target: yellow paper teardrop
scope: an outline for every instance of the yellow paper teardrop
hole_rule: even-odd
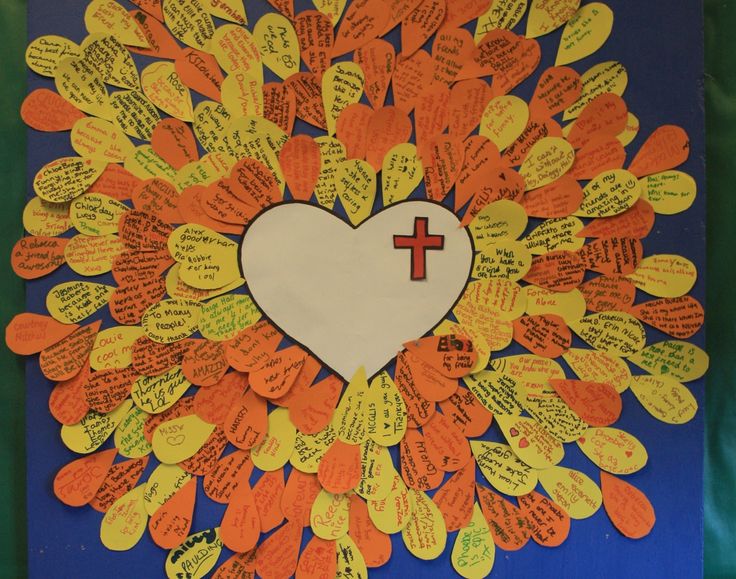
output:
[[[475,44],[478,45],[485,35],[495,29],[506,29],[511,30],[516,26],[525,14],[527,6],[527,0],[494,0],[485,13],[478,17],[474,37]]]
[[[568,217],[548,219],[544,221],[527,235],[523,240],[526,246],[533,255],[541,255],[553,251],[562,250],[575,251],[581,248],[585,242],[585,238],[576,236],[585,226],[579,218],[572,216]]]
[[[69,324],[76,323],[88,317],[107,304],[115,288],[109,285],[80,281],[60,283],[53,287],[46,296],[46,307],[50,315],[58,321]]]
[[[79,454],[89,454],[101,446],[109,437],[131,408],[133,401],[125,400],[118,408],[107,414],[102,414],[90,409],[80,422],[73,425],[63,425],[61,429],[61,439],[70,450]]]
[[[324,106],[326,116],[328,133],[331,137],[335,135],[337,119],[346,107],[359,101],[363,93],[365,79],[364,74],[360,66],[354,62],[338,62],[325,71],[322,80],[322,87]]]
[[[539,472],[539,481],[551,498],[573,519],[583,519],[588,518],[596,513],[602,504],[602,493],[596,483],[585,474],[579,471],[563,467],[556,466]]]
[[[255,466],[263,471],[274,471],[279,469],[287,463],[294,450],[296,435],[296,428],[289,418],[288,408],[276,408],[268,415],[268,431],[263,441],[251,450],[251,458]]]
[[[194,414],[177,418],[163,423],[157,427],[153,434],[152,445],[154,453],[160,462],[167,464],[175,464],[190,458],[200,449],[215,428],[215,425],[207,423]]]
[[[106,512],[101,522],[100,537],[102,544],[112,551],[127,551],[134,547],[142,537],[147,527],[148,517],[144,507],[143,496],[145,486],[139,485],[125,494],[117,500],[113,504]]]
[[[150,414],[159,414],[172,406],[181,398],[191,385],[182,372],[180,366],[176,366],[157,376],[140,376],[132,386],[131,397],[136,406]]]
[[[366,427],[368,436],[376,443],[386,447],[394,446],[400,442],[406,431],[408,422],[406,405],[395,384],[387,372],[383,371],[376,376],[371,382],[366,401]]]
[[[299,71],[300,63],[300,55],[299,42],[294,28],[289,19],[279,13],[270,12],[263,15],[255,25],[253,33],[264,64],[272,71],[282,79],[286,79]]]
[[[554,31],[563,25],[573,16],[574,16],[580,5],[580,0],[559,0],[555,2],[547,0],[532,0],[528,17],[526,35],[527,38],[535,38]]]
[[[242,330],[258,321],[262,315],[250,296],[230,294],[213,299],[202,306],[200,319],[198,325],[199,330],[204,338],[215,341],[226,341],[232,339]]]
[[[467,579],[482,579],[488,576],[492,570],[495,558],[495,546],[489,525],[484,516],[477,502],[473,506],[473,514],[469,523],[464,527],[460,529],[456,537],[451,556],[452,565],[459,575]]]
[[[432,560],[438,558],[444,550],[447,538],[447,533],[444,519],[438,508],[425,492],[410,490],[414,497],[415,508],[407,524],[402,531],[402,538],[406,547],[415,557],[425,560]]]
[[[486,480],[498,491],[511,496],[519,496],[527,494],[535,488],[538,480],[537,472],[517,457],[510,446],[504,444],[478,440],[470,441],[472,452],[477,464]]]
[[[103,236],[118,233],[118,223],[122,215],[129,210],[128,206],[106,195],[98,193],[87,193],[74,199],[70,205],[70,215],[73,225],[80,233],[90,236]]]
[[[555,65],[559,66],[575,62],[590,55],[599,49],[606,41],[611,32],[613,24],[613,13],[609,7],[599,2],[584,4],[568,22],[563,30]]]
[[[348,532],[350,501],[348,494],[333,494],[323,489],[317,496],[311,508],[310,519],[310,525],[313,532],[316,536],[326,540],[335,540],[345,536]]]
[[[640,441],[630,434],[620,429],[607,427],[603,428],[591,428],[576,442],[585,455],[598,467],[613,474],[625,475],[637,472],[645,466],[648,458],[647,451]]]
[[[396,472],[387,447],[377,444],[369,438],[361,446],[361,464],[362,474],[361,479],[355,490],[357,494],[367,500],[378,500],[385,499],[392,490],[393,476]]]

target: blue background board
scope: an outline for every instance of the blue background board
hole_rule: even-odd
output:
[[[656,421],[640,406],[630,391],[624,393],[624,411],[617,426],[637,436],[649,450],[649,462],[642,471],[625,478],[647,493],[656,510],[658,521],[651,535],[639,542],[626,539],[611,525],[603,509],[586,521],[573,521],[569,539],[559,548],[547,549],[530,542],[521,552],[508,553],[497,550],[493,577],[675,577],[688,578],[702,576],[703,503],[702,495],[704,379],[687,384],[702,406],[694,420],[683,426],[671,426]],[[691,211],[675,216],[658,216],[652,233],[644,240],[645,254],[678,253],[694,261],[701,274],[691,294],[704,303],[705,234],[704,147],[702,93],[702,7],[699,0],[638,2],[607,0],[615,15],[614,30],[603,49],[571,66],[581,73],[600,61],[620,60],[628,69],[629,83],[624,98],[641,123],[641,133],[627,149],[628,163],[649,134],[661,124],[679,124],[691,137],[691,157],[681,169],[695,177],[700,192]],[[59,468],[76,457],[60,442],[59,427],[46,408],[51,385],[40,373],[37,358],[27,361],[27,463],[29,576],[35,579],[57,578],[78,579],[108,577],[136,579],[162,576],[166,553],[154,545],[146,535],[131,552],[111,553],[99,541],[100,514],[89,508],[76,509],[64,506],[52,494],[52,479]],[[61,34],[79,42],[84,38],[83,15],[86,2],[75,0],[29,0],[28,39],[44,34]],[[373,578],[405,575],[453,577],[449,556],[456,533],[452,533],[445,554],[433,562],[420,561],[406,551],[399,535],[393,536],[393,555],[388,565],[370,572]],[[73,154],[66,134],[28,132],[28,192],[32,192],[32,177],[43,164],[61,156]],[[28,311],[45,313],[44,301],[49,288],[75,276],[66,266],[47,277],[27,284]],[[528,100],[541,70],[553,65],[560,31],[540,39],[543,59],[537,72],[512,93]],[[197,531],[217,525],[225,508],[206,498],[200,486],[192,529]],[[597,481],[599,472],[574,445],[567,445],[563,465],[583,471]],[[270,6],[263,0],[246,2],[251,27]],[[29,89],[52,86],[51,81],[29,73]],[[662,334],[647,326],[648,344],[665,339]],[[483,439],[504,440],[495,423]],[[313,8],[310,1],[295,0],[297,11]],[[294,133],[317,131],[298,121]],[[703,329],[691,341],[704,348]],[[386,38],[400,46],[397,28]],[[103,328],[114,324],[106,313],[102,313]],[[135,56],[141,70],[149,59]],[[153,459],[142,477],[144,481],[155,465]],[[522,353],[521,348],[513,347],[503,353]],[[639,292],[637,303],[651,298]],[[525,20],[515,30],[520,33],[525,29]],[[306,530],[303,539],[305,544],[312,535]],[[220,563],[230,556],[225,548]],[[422,186],[413,197],[423,197]],[[335,212],[344,216],[338,202]],[[268,70],[266,80],[276,80]],[[476,480],[485,484],[479,472]],[[575,347],[584,345],[575,338]],[[109,277],[98,280],[112,283]]]

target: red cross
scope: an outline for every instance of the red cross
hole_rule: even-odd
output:
[[[444,247],[444,235],[428,235],[428,217],[415,217],[414,228],[414,232],[412,236],[394,235],[394,248],[399,249],[411,249],[411,280],[422,280],[426,279],[426,250],[442,250]]]

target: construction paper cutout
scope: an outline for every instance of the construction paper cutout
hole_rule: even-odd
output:
[[[305,363],[306,353],[295,345],[273,354],[264,365],[250,374],[250,385],[256,393],[265,398],[270,399],[282,397],[289,391]]]
[[[335,577],[337,566],[337,558],[336,545],[334,541],[328,541],[315,536],[310,539],[304,549],[301,553],[295,575],[296,579],[318,579],[324,576],[331,577]]]
[[[345,325],[336,318],[334,330],[327,331],[324,323],[341,312],[355,314],[349,307],[336,307],[337,302],[356,294],[353,290],[343,291],[339,285],[334,287],[341,297],[326,300],[321,276],[314,278],[314,268],[327,268],[331,271],[343,271],[348,266],[334,248],[344,246],[343,242],[330,241],[333,235],[360,244],[363,237],[373,239],[380,238],[376,231],[389,231],[389,239],[398,229],[404,229],[408,219],[413,219],[418,209],[431,220],[432,230],[445,234],[445,251],[432,252],[429,259],[430,283],[416,289],[406,273],[406,255],[387,245],[387,253],[377,252],[376,259],[380,261],[380,279],[388,280],[387,271],[394,270],[397,283],[406,284],[413,303],[432,293],[432,310],[445,307],[455,299],[458,284],[464,284],[469,266],[456,252],[465,253],[465,259],[469,258],[469,245],[465,232],[457,227],[457,219],[445,209],[427,202],[405,202],[384,211],[355,231],[321,211],[299,204],[288,204],[269,210],[250,226],[243,243],[243,269],[253,295],[260,307],[290,335],[306,345],[331,367],[343,376],[349,378],[360,364],[365,364],[370,376],[392,358],[402,342],[421,334],[422,328],[411,328],[418,320],[410,321],[402,328],[396,326],[396,316],[385,311],[392,319],[390,324],[382,325],[380,342],[368,336],[361,347],[352,339],[340,345],[351,351],[334,350],[339,341],[334,339],[346,331]],[[315,326],[306,319],[294,324],[303,314],[287,316],[284,308],[289,304],[296,305],[292,299],[279,297],[287,287],[271,275],[273,259],[264,260],[264,252],[258,249],[261,243],[273,248],[268,228],[285,218],[291,223],[301,223],[307,231],[299,231],[291,226],[292,249],[276,261],[294,264],[288,268],[292,273],[309,270],[309,279],[320,279],[320,290],[312,295],[322,294],[321,303],[330,303],[330,315],[320,314],[319,336],[314,335]],[[369,326],[351,318],[350,326],[376,327],[376,313],[368,308],[364,313],[372,320]],[[405,335],[402,341],[386,339],[385,327],[394,327]],[[447,297],[438,301],[433,283],[447,283]],[[331,248],[323,252],[313,249],[328,242]],[[365,276],[367,264],[364,260],[359,264],[362,272],[359,279]],[[298,247],[310,254],[298,256],[292,252]],[[338,261],[338,266],[324,261],[326,256]],[[321,264],[312,263],[317,254]],[[431,327],[434,318],[423,327]],[[319,239],[314,238],[315,231],[319,232]],[[278,282],[279,288],[269,287]],[[289,215],[297,216],[293,222]],[[421,315],[428,314],[426,307]]]
[[[656,521],[654,509],[644,493],[632,485],[620,479],[605,472],[601,471],[601,487],[603,495],[603,504],[608,515],[615,527],[625,536],[632,539],[641,539],[650,533]]]
[[[697,270],[695,265],[688,259],[682,256],[661,254],[648,256],[641,261],[635,271],[627,276],[638,288],[655,297],[668,298],[680,297],[688,293],[694,285],[697,277]]]
[[[288,410],[284,408],[277,408],[268,415],[268,431],[262,442],[251,450],[251,458],[254,465],[264,471],[276,471],[285,465],[293,452],[296,435],[296,430],[289,418]]]
[[[438,468],[427,451],[425,438],[417,429],[409,428],[400,444],[401,470],[402,477],[408,488],[419,490],[431,490],[440,486],[443,480],[444,472]]]
[[[647,139],[629,166],[631,173],[640,178],[649,175],[673,169],[686,161],[690,151],[690,142],[687,133],[680,127],[673,125],[664,125],[655,130]]]
[[[555,65],[564,65],[585,58],[600,48],[606,41],[611,32],[613,24],[613,13],[608,6],[599,2],[594,2],[583,6],[568,20],[563,30]]]
[[[574,289],[567,292],[558,292],[530,285],[523,288],[526,295],[526,304],[525,313],[531,316],[546,314],[551,314],[559,316],[567,323],[572,320],[579,319],[585,315],[586,307],[586,301],[581,291]]]
[[[335,541],[337,553],[336,577],[339,578],[353,576],[359,578],[364,578],[368,576],[368,572],[365,560],[359,548],[350,535],[347,534]]]
[[[84,117],[85,115],[57,93],[48,89],[40,88],[29,93],[24,100],[20,110],[21,117],[26,124],[37,131],[53,132],[70,130],[76,121]]]
[[[633,206],[640,196],[641,190],[635,177],[627,171],[622,169],[614,169],[600,174],[583,189],[583,201],[575,215],[589,217],[606,217],[619,214]]]
[[[116,455],[116,449],[109,449],[74,460],[63,467],[55,475],[53,485],[54,493],[60,501],[67,505],[75,507],[83,506],[92,500],[105,479]]]
[[[632,377],[631,388],[638,400],[651,415],[663,422],[670,424],[684,424],[690,421],[696,414],[698,407],[697,400],[687,388],[672,377],[664,375],[645,375]]]
[[[531,533],[531,537],[535,542],[544,547],[557,547],[567,539],[570,528],[570,517],[561,507],[551,500],[533,490],[530,494],[518,498],[521,511],[527,520]]]
[[[118,222],[120,218],[129,208],[124,204],[106,195],[95,193],[87,193],[74,199],[70,205],[70,216],[73,225],[80,233],[91,236],[103,236],[118,232]]]
[[[617,310],[620,311],[628,311],[633,304],[636,293],[636,287],[626,277],[618,276],[599,276],[588,281],[580,286],[580,290],[585,298],[587,309],[594,312],[601,312]]]
[[[454,472],[462,468],[467,464],[471,457],[470,447],[462,432],[451,420],[440,413],[435,413],[428,423],[423,428],[427,451],[432,461],[442,470],[446,472]]]
[[[153,452],[162,463],[173,464],[186,460],[195,454],[206,441],[209,436],[214,430],[215,426],[204,422],[195,415],[187,415],[162,423],[154,432],[152,442]]]
[[[321,458],[318,469],[318,479],[323,488],[328,492],[337,495],[349,492],[357,486],[361,479],[361,450],[359,446],[343,442],[338,438]],[[335,536],[322,538],[338,538]]]
[[[44,276],[56,270],[65,263],[65,251],[69,240],[64,238],[41,236],[22,237],[13,247],[11,253],[11,266],[17,276],[27,280],[36,279]]]
[[[208,51],[215,32],[215,27],[211,17],[198,0],[162,0],[162,7],[165,24],[174,36],[184,44],[193,48]]]
[[[474,487],[475,461],[470,460],[466,465],[450,477],[445,483],[435,494],[432,499],[440,510],[445,521],[445,525],[448,532],[456,531],[469,523],[473,513]]]
[[[89,410],[89,407],[86,401],[83,386],[89,374],[89,367],[82,369],[75,377],[67,381],[59,382],[53,389],[49,397],[48,406],[50,412],[54,418],[63,425],[71,426],[82,420]]]
[[[445,401],[440,402],[440,407],[444,415],[448,417],[463,433],[468,438],[473,437],[482,436],[488,429],[492,421],[492,414],[480,402],[473,393],[465,388],[459,387],[457,391]]]
[[[349,537],[353,540],[364,560],[366,567],[371,568],[380,567],[390,559],[392,549],[390,537],[378,530],[370,519],[366,503],[353,494],[350,498],[349,529]],[[344,551],[341,556],[346,557]]]
[[[514,339],[523,346],[539,356],[550,358],[558,357],[571,346],[571,332],[562,318],[553,314],[541,314],[543,315],[524,316],[514,321]]]
[[[487,10],[478,16],[476,26],[474,37],[474,43],[479,44],[488,33],[496,29],[505,29],[510,30],[516,26],[524,15],[527,7],[527,0],[493,0],[487,8]]]
[[[456,537],[451,556],[452,565],[460,575],[468,579],[481,579],[489,575],[494,564],[495,554],[494,540],[488,523],[485,519],[479,506],[476,502],[473,507],[473,513],[472,518],[467,525],[462,528]]]
[[[191,130],[187,124],[178,119],[169,118],[159,122],[151,135],[151,144],[155,152],[160,156],[170,165],[178,170],[187,164],[198,160],[199,156],[195,139]]]
[[[391,490],[385,499],[367,501],[368,513],[374,525],[382,532],[389,534],[397,533],[405,527],[414,509],[414,498],[412,492],[407,488],[399,474],[395,472],[393,474]]]
[[[575,156],[572,146],[563,139],[558,137],[547,137],[541,139],[534,144],[530,150],[519,171],[520,175],[524,178],[527,190],[532,190],[549,184],[560,178],[572,167]]]
[[[232,556],[216,569],[214,574],[212,575],[213,579],[237,579],[244,576],[247,577],[249,573],[251,574],[255,572],[255,565],[256,549],[243,553],[237,553]]]
[[[132,549],[139,541],[145,531],[148,518],[144,508],[143,499],[144,486],[140,485],[131,490],[116,501],[105,514],[101,522],[100,539],[103,545],[113,551],[124,551]]]
[[[77,324],[63,323],[48,316],[23,312],[25,313],[16,314],[5,329],[5,342],[10,350],[22,356],[29,356],[37,353],[59,342],[80,328]]]
[[[91,409],[101,413],[109,413],[119,406],[130,394],[132,384],[136,377],[135,371],[130,367],[122,370],[114,369],[107,369],[93,372],[88,379],[84,386],[86,400]]]
[[[226,345],[226,356],[230,364],[237,370],[245,372],[260,368],[269,360],[281,341],[283,336],[267,321],[262,320],[245,329]]]
[[[420,94],[424,91],[429,80],[433,74],[434,64],[430,55],[424,50],[419,50],[407,58],[398,60],[392,79],[393,94],[396,106],[408,113],[413,110]]]
[[[330,376],[311,387],[296,395],[289,405],[289,416],[293,424],[302,432],[306,434],[316,434],[321,431],[330,423],[342,391],[342,383],[337,377]]]
[[[192,579],[201,579],[206,576],[208,572],[214,568],[222,550],[222,542],[219,536],[219,532],[216,528],[198,532],[187,537],[179,547],[171,550],[166,560],[165,569],[168,579],[175,579],[180,576],[190,575]],[[163,0],[165,6],[167,0]]]
[[[220,529],[220,534],[224,545],[235,552],[244,553],[254,549],[260,537],[261,529],[261,523],[253,492],[247,481],[241,481],[233,492],[227,508],[223,516]]]
[[[176,41],[163,23],[163,14],[159,3],[157,7],[160,14],[148,14],[140,10],[131,10],[129,13],[148,44],[146,47],[128,46],[130,52],[156,57],[174,59],[178,56],[181,50]]]
[[[166,549],[173,549],[182,544],[191,528],[197,485],[196,477],[188,482],[151,515],[148,526],[152,540],[160,547]]]
[[[537,483],[537,472],[516,456],[509,445],[484,441],[471,441],[471,446],[474,457],[482,474],[489,483],[499,491],[512,496],[520,496],[533,490]]]
[[[526,36],[530,38],[534,38],[552,32],[568,22],[576,13],[580,5],[580,0],[565,0],[558,2],[547,0],[532,0],[529,12],[527,25]]]
[[[389,20],[389,14],[386,4],[383,0],[359,0],[351,2],[344,14],[336,31],[332,57],[337,57],[357,49],[379,36]],[[323,7],[316,4],[318,9],[332,17],[333,24],[336,24],[346,3],[340,0],[326,0],[333,5],[327,12]]]
[[[640,470],[644,467],[648,459],[647,451],[640,441],[630,434],[622,430],[614,428],[590,428],[577,442],[578,446],[589,459],[601,469],[614,474],[631,474]]]
[[[296,103],[296,116],[308,123],[319,128],[326,129],[327,123],[322,97],[322,91],[320,79],[314,73],[295,73],[284,82],[292,91],[295,95]]]
[[[425,398],[418,388],[410,364],[409,354],[401,352],[397,356],[395,378],[397,387],[407,408],[407,416],[409,428],[418,428],[424,425],[431,417],[435,411],[436,405]],[[447,392],[443,392],[439,398],[444,398],[450,395],[452,391],[448,390]]]
[[[640,127],[640,123],[638,118],[633,113],[629,112],[627,118],[626,128],[616,137],[624,147],[628,146],[638,135]]]
[[[101,320],[82,327],[75,327],[74,331],[59,341],[54,340],[53,344],[43,349],[39,357],[39,363],[42,373],[51,381],[61,381],[71,379],[78,373],[86,363],[94,344],[98,332],[101,325]]]
[[[396,65],[396,55],[393,45],[382,39],[374,39],[355,51],[354,60],[361,68],[364,74],[366,95],[373,108],[377,110],[383,107],[388,88]]]
[[[299,13],[294,20],[294,26],[299,45],[301,58],[309,70],[316,75],[321,75],[330,67],[334,41],[332,21],[329,16],[317,10],[307,10]]]
[[[688,209],[694,201],[697,193],[697,185],[692,177],[679,171],[666,171],[646,176],[639,181],[642,193],[642,198],[647,200],[652,206],[655,212],[659,214],[670,215],[679,213]]]
[[[703,376],[708,369],[709,361],[708,355],[700,348],[687,342],[676,340],[665,340],[648,346],[636,354],[630,357],[630,361],[640,367],[654,375],[667,375],[684,382],[695,380]]]
[[[63,98],[78,109],[82,111],[101,118],[112,118],[113,114],[110,104],[110,99],[103,80],[97,70],[82,58],[69,57],[61,60],[58,65],[55,72],[55,85],[58,92]]]
[[[414,498],[414,510],[407,524],[402,530],[402,538],[406,547],[415,557],[425,560],[433,560],[440,556],[446,546],[447,533],[441,512],[427,495],[421,491],[410,491]]]
[[[145,424],[149,415],[135,406],[127,414],[114,433],[114,440],[115,446],[121,455],[127,458],[140,458],[148,455],[151,451],[151,446],[145,435]]]
[[[127,156],[133,152],[134,146],[118,127],[106,120],[86,117],[78,120],[73,126],[70,139],[73,148],[81,157],[102,162],[123,162]]]
[[[279,159],[285,178],[294,199],[309,201],[320,175],[321,169],[321,156],[319,144],[311,137],[307,135],[300,135],[290,139],[282,148]]]
[[[236,489],[249,478],[253,468],[253,464],[248,451],[236,450],[236,451],[219,460],[216,467],[204,477],[204,485],[205,494],[214,501],[224,504],[229,503]]]
[[[360,444],[366,440],[366,418],[365,414],[368,401],[368,391],[369,387],[366,377],[365,369],[361,367],[355,373],[344,392],[339,404],[334,412],[332,423],[340,440],[348,444],[355,445]]]
[[[450,90],[448,86],[434,83],[428,86],[424,85],[417,95],[415,102],[415,110],[414,114],[415,122],[416,141],[420,156],[426,167],[431,151],[431,147],[434,142],[446,139],[442,136],[449,123],[449,110]],[[462,158],[459,158],[456,164],[462,166]],[[457,143],[457,138],[452,140]],[[460,157],[460,152],[456,156]]]
[[[209,0],[205,2],[205,8],[211,15],[239,24],[244,25],[248,24],[246,12],[242,0]]]
[[[625,129],[628,118],[628,114],[626,104],[620,96],[612,93],[604,93],[597,96],[588,103],[575,122],[565,129],[566,136],[572,145],[577,149],[583,148],[598,138],[607,137],[615,137]]]
[[[526,126],[529,118],[529,111],[526,103],[518,97],[508,95],[494,97],[485,108],[480,124],[480,135],[486,137],[497,146],[499,150],[503,150],[516,140]]]
[[[92,508],[103,513],[107,512],[116,501],[135,487],[148,463],[148,457],[141,457],[143,458],[123,461],[115,464],[111,467],[104,481],[97,492],[94,498],[89,503]]]
[[[523,279],[529,283],[553,291],[567,292],[577,287],[582,283],[585,270],[585,264],[578,254],[570,251],[560,250],[546,253],[534,257],[529,271]]]
[[[310,522],[311,529],[317,537],[326,540],[336,540],[346,535],[348,531],[350,503],[350,499],[348,495],[344,494],[333,494],[323,489],[317,496],[311,509]]]
[[[568,120],[577,118],[590,102],[600,95],[608,93],[621,96],[624,92],[628,83],[628,77],[626,69],[619,61],[605,61],[590,68],[581,76],[582,90],[580,98],[566,109],[563,119]]]
[[[468,374],[470,370],[474,367],[477,360],[477,353],[473,347],[472,342],[463,336],[453,335],[442,335],[423,338],[404,344],[408,351],[421,359],[443,375],[449,378],[460,378]]]
[[[506,551],[516,551],[525,546],[530,537],[530,526],[520,509],[507,500],[477,483],[476,488],[481,510],[491,530],[495,545]]]
[[[306,474],[296,469],[292,469],[281,497],[281,509],[286,519],[299,525],[305,527],[310,525],[310,518],[311,508],[316,498],[322,489],[315,474]]]
[[[617,311],[609,311],[589,315],[578,320],[569,322],[571,329],[588,344],[603,352],[617,356],[624,357],[632,356],[644,348],[646,341],[646,332],[641,323],[629,313]]]
[[[464,144],[458,139],[441,135],[425,143],[425,150],[420,150],[424,171],[424,176],[427,198],[431,200],[441,202],[453,186],[462,168],[464,152]]]
[[[154,104],[141,92],[137,90],[115,92],[110,98],[110,105],[114,115],[114,119],[127,135],[144,140],[150,140],[155,127],[160,120],[160,116]]]
[[[358,102],[363,94],[365,79],[363,72],[357,63],[349,62],[342,62],[334,65],[326,70],[322,78],[322,88],[324,108],[326,114],[328,135],[334,136],[336,129],[336,124],[341,112],[348,106]],[[354,2],[351,6],[357,6]],[[383,0],[372,0],[378,2]]]
[[[224,429],[228,440],[239,449],[248,450],[258,445],[264,438],[268,429],[267,402],[250,389],[241,396],[239,403],[231,406],[224,423]]]
[[[41,199],[54,203],[63,203],[71,200],[88,190],[102,173],[107,163],[103,161],[80,157],[62,157],[47,164],[35,175],[33,184],[34,190]]]
[[[55,35],[45,35],[36,38],[28,44],[25,53],[25,62],[30,69],[40,75],[54,78],[57,65],[63,58],[77,58],[82,56],[80,47],[74,42],[67,38]]]
[[[556,465],[561,461],[564,455],[564,449],[561,443],[551,436],[537,421],[530,418],[515,416],[496,415],[496,420],[515,454],[524,462],[533,468],[541,469]]]
[[[61,429],[61,438],[67,448],[79,454],[88,454],[94,451],[102,445],[112,433],[125,416],[132,406],[132,401],[126,400],[114,410],[108,414],[101,414],[91,409],[78,423],[71,425],[63,425]]]
[[[263,62],[271,70],[282,79],[286,79],[294,73],[299,72],[300,53],[297,35],[289,19],[280,14],[271,12],[262,16],[254,26],[253,35]]]
[[[683,296],[678,298],[664,298],[657,300],[648,301],[631,308],[630,313],[642,321],[676,338],[685,339],[691,337],[702,327],[704,320],[704,311],[700,302],[690,296]]]
[[[602,503],[602,496],[601,491],[595,483],[582,472],[558,466],[541,471],[539,477],[543,487],[572,519],[583,519],[592,516],[600,507]]]
[[[149,476],[145,487],[144,500],[146,511],[149,516],[153,516],[160,507],[162,506],[191,480],[192,476],[177,465],[173,465],[159,464]]]
[[[384,156],[382,167],[382,192],[384,205],[389,205],[408,198],[423,179],[424,175],[423,167],[418,155],[416,145],[409,143],[404,143],[395,146]]]
[[[616,137],[602,135],[589,141],[586,145],[577,152],[575,162],[570,173],[578,180],[594,179],[601,172],[613,169],[619,169],[623,167],[626,155],[624,147]]]

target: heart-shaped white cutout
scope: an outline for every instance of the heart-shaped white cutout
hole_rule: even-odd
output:
[[[278,205],[263,212],[248,226],[241,247],[242,270],[252,296],[260,308],[280,330],[298,342],[344,379],[349,380],[361,365],[369,377],[381,370],[402,348],[405,342],[422,336],[440,322],[456,302],[467,283],[472,266],[473,248],[469,234],[452,212],[438,204],[425,201],[405,201],[382,210],[355,228],[323,208],[311,204],[295,202]],[[416,217],[428,218],[428,234],[444,236],[444,248],[425,251],[426,279],[413,281],[411,277],[411,249],[394,249],[394,235],[412,236]]]

